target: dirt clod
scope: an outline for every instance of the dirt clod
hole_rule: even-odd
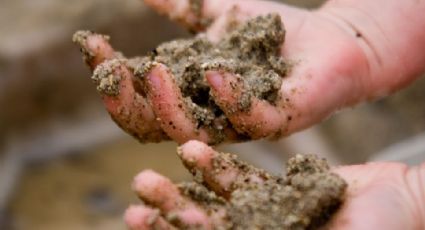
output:
[[[279,53],[284,40],[285,32],[283,28],[280,16],[276,14],[269,14],[265,16],[259,16],[237,26],[217,43],[212,43],[202,34],[190,39],[183,39],[167,42],[160,45],[149,54],[149,60],[139,64],[135,71],[136,76],[143,79],[150,68],[155,63],[163,63],[169,68],[182,92],[187,105],[191,109],[191,113],[198,123],[198,127],[205,127],[217,134],[215,143],[221,142],[224,125],[229,125],[221,110],[210,96],[210,89],[204,76],[207,70],[224,70],[236,75],[243,90],[237,108],[229,109],[246,111],[250,109],[251,101],[253,97],[269,101],[270,103],[275,104],[278,98],[278,92],[282,83],[282,77],[286,76],[287,66]],[[200,7],[201,1],[191,1],[194,8]]]
[[[120,65],[126,61],[118,59],[111,59],[113,60],[108,60],[98,65],[94,71],[92,78],[93,81],[97,87],[97,90],[101,93],[105,95],[111,96],[115,96],[119,94],[119,84],[121,80],[121,76],[115,72]]]
[[[190,197],[198,203],[207,208],[212,206],[216,209],[220,207],[226,209],[227,221],[221,229],[243,230],[260,229],[283,229],[293,230],[318,229],[328,222],[334,213],[338,210],[344,199],[344,194],[348,184],[336,174],[331,172],[326,160],[317,157],[313,155],[297,155],[288,161],[286,175],[272,176],[261,170],[239,160],[233,154],[219,153],[213,160],[212,173],[221,173],[229,167],[239,169],[238,178],[227,191],[231,194],[226,196],[226,200],[206,189],[199,181],[185,184],[181,187],[184,195]],[[185,165],[194,173],[191,163]],[[261,178],[261,180],[256,179],[252,178]]]
[[[326,223],[342,202],[344,193],[347,186],[346,182],[336,174],[330,172],[325,160],[322,160],[312,155],[298,155],[288,161],[287,168],[287,173],[286,177],[279,177],[269,180],[262,184],[245,184],[233,192],[231,197],[228,215],[233,223],[232,229],[316,229]]]

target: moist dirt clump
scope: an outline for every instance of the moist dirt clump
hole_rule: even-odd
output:
[[[193,38],[175,40],[161,44],[146,57],[142,58],[143,62],[139,63],[135,71],[136,76],[143,79],[148,71],[158,63],[162,63],[169,68],[177,83],[193,116],[197,122],[199,127],[206,127],[220,133],[226,125],[230,125],[223,113],[210,96],[210,88],[205,79],[205,71],[214,70],[226,71],[237,75],[238,81],[242,84],[243,92],[238,104],[238,108],[230,108],[236,110],[250,110],[252,96],[275,104],[278,98],[278,92],[282,83],[282,77],[286,76],[287,66],[280,54],[285,35],[280,16],[276,14],[269,14],[264,16],[259,16],[238,25],[218,42],[214,43],[207,39],[203,33]],[[220,135],[218,135],[216,142],[220,142]]]
[[[233,154],[220,153],[214,161],[227,163],[213,163],[213,173],[220,173],[224,165],[231,165],[240,169],[239,179],[232,184],[230,189],[231,193],[224,200],[222,195],[212,192],[205,188],[199,180],[195,182],[181,184],[180,188],[183,193],[199,203],[207,210],[216,210],[225,206],[227,223],[217,229],[247,230],[254,229],[286,229],[291,230],[318,229],[326,224],[342,204],[347,186],[346,182],[336,174],[331,172],[326,160],[317,157],[313,155],[297,155],[289,160],[286,166],[286,175],[272,176],[262,170],[240,161]],[[253,174],[263,179],[264,182],[249,181]],[[185,166],[191,169],[190,165]],[[191,171],[194,175],[196,172]]]
[[[92,80],[97,86],[97,90],[103,94],[106,95],[111,96],[115,96],[119,94],[121,77],[120,75],[115,73],[115,69],[121,65],[124,61],[125,60],[115,59],[111,59],[113,60],[108,60],[100,64],[95,70],[92,76]]]

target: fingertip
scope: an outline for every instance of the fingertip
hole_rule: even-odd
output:
[[[211,158],[212,158],[214,154],[214,150],[210,147],[204,143],[199,141],[193,140],[187,142],[178,148],[178,154],[183,161],[184,161],[185,165],[192,167],[202,168],[206,170],[210,168],[211,168]]]
[[[167,178],[166,178],[154,171],[150,169],[146,169],[148,170],[144,170],[134,177],[133,184],[132,186],[134,191],[142,191],[146,192],[156,188],[160,186],[160,184],[166,182],[164,183],[169,182]]]
[[[223,83],[223,75],[221,72],[217,71],[208,70],[205,74],[207,81],[214,90],[218,90],[222,87]]]
[[[108,42],[109,41],[109,37],[104,35],[98,34],[93,33],[92,35],[88,36],[86,42],[87,48],[94,51],[98,51],[98,54],[101,50],[104,54],[108,54],[112,56],[113,52],[111,47]],[[108,52],[108,51],[112,51],[112,52]],[[104,55],[107,56],[109,55]]]
[[[73,36],[73,41],[79,45],[84,56],[83,57],[85,61],[90,67],[93,71],[96,67],[96,66],[105,61],[110,59],[115,58],[116,55],[114,50],[109,43],[109,36],[104,35],[95,33],[90,31],[77,31]]]
[[[149,63],[149,65],[145,67],[146,69],[147,74],[145,76],[147,81],[150,86],[150,91],[155,90],[161,90],[167,82],[166,82],[162,79],[170,79],[171,77],[167,67],[163,64],[162,63],[152,62],[153,63]]]
[[[182,198],[178,189],[169,179],[152,170],[144,170],[136,176],[133,182],[132,186],[134,191],[138,194],[141,199],[147,203],[164,211],[175,209],[176,205],[182,202]]]
[[[225,72],[223,71],[212,70],[207,71],[205,76],[207,81],[211,88],[211,93],[214,100],[220,107],[230,120],[239,112],[242,112],[241,103],[238,102],[243,95],[243,82],[238,77],[231,73]]]
[[[138,205],[131,205],[125,212],[124,216],[124,220],[128,227],[132,230],[146,230],[150,228],[150,226],[149,222],[150,222],[157,217],[159,216],[158,211],[142,206]]]
[[[176,228],[169,223],[160,215],[160,211],[158,209],[154,209],[143,205],[131,205],[126,211],[124,215],[124,221],[130,230],[147,230],[154,229],[169,230],[173,230]]]
[[[194,139],[209,143],[210,139],[208,132],[202,127],[198,127],[197,121],[192,114],[192,110],[185,99],[183,98],[182,93],[177,83],[174,78],[173,74],[169,71],[168,67],[163,64],[155,62],[150,62],[145,68],[143,76],[145,76],[147,83],[146,85],[147,97],[150,101],[153,110],[163,130],[174,140],[179,143],[183,143],[191,139]]]
[[[202,229],[211,229],[211,227],[210,218],[204,212],[200,211],[200,209],[196,207],[192,207],[178,212],[178,216],[180,220],[184,225],[185,226],[202,226]]]
[[[249,90],[246,87],[243,78],[235,74],[221,71],[208,71],[206,74],[206,79],[210,86],[214,101],[219,105],[238,133],[250,136],[253,139],[257,139],[264,138],[269,136],[278,135],[283,132],[285,128],[286,114],[277,107],[269,103],[268,101],[260,99],[251,94]]]
[[[182,24],[189,29],[193,31],[201,31],[208,27],[210,23],[210,18],[205,15],[205,7],[204,3],[209,1],[177,0],[145,0],[144,2],[149,6],[159,13],[166,15],[172,20]]]
[[[218,153],[212,148],[202,142],[194,141],[189,141],[178,148],[178,153],[184,164],[196,178],[198,172],[201,172],[202,178],[203,182],[211,189],[217,193],[227,198],[231,192],[229,189],[238,176],[238,175],[242,173],[239,168],[237,168],[230,154]]]

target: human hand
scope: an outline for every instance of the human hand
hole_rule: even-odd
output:
[[[208,189],[222,197],[218,199],[213,195],[206,196],[200,186],[184,189],[174,184],[168,179],[153,171],[149,170],[144,171],[134,178],[133,188],[144,204],[130,206],[126,211],[125,220],[130,229],[135,230],[160,229],[222,229],[245,229],[243,223],[229,228],[228,212],[232,212],[231,207],[233,201],[246,191],[250,196],[255,196],[234,184],[239,181],[254,187],[262,185],[273,178],[262,170],[253,168],[236,160],[229,161],[223,158],[223,153],[218,153],[203,143],[196,141],[191,141],[180,147],[179,155],[184,164],[195,177],[201,177]],[[332,170],[347,181],[348,185],[344,198],[343,204],[331,218],[330,222],[323,227],[327,229],[361,230],[376,229],[400,230],[405,229],[423,229],[425,218],[425,196],[423,184],[425,183],[425,166],[408,169],[405,165],[394,163],[370,163],[370,164],[341,167]],[[299,219],[291,219],[286,215],[287,219],[279,221],[286,226],[272,227],[268,225],[258,226],[263,229],[303,229],[307,226]],[[296,215],[297,211],[306,214],[309,210],[308,205],[301,205],[303,198],[287,204],[287,208]],[[322,187],[323,191],[334,199],[340,195],[341,190],[332,190],[332,187]],[[251,210],[253,201],[245,203],[239,207],[244,210]],[[250,224],[252,220],[252,214],[248,211],[243,222]],[[266,204],[272,206],[280,203],[276,193],[273,201]],[[267,212],[267,216],[272,216],[280,211]],[[320,192],[320,188],[316,187],[316,194]],[[271,224],[274,220],[269,220],[266,224]],[[324,205],[322,211],[327,210]],[[324,180],[316,180],[320,183]]]
[[[274,136],[286,135],[310,126],[320,121],[339,109],[362,101],[384,96],[404,86],[416,78],[425,65],[413,65],[422,63],[425,59],[422,54],[406,56],[404,50],[416,51],[418,47],[411,45],[403,47],[405,43],[414,44],[407,38],[386,33],[386,27],[397,28],[396,17],[382,22],[380,15],[373,15],[365,20],[359,20],[362,10],[357,10],[354,1],[331,1],[319,10],[309,11],[271,2],[253,1],[223,0],[219,1],[205,0],[201,11],[194,11],[188,2],[202,2],[185,0],[172,1],[156,0],[144,0],[149,5],[195,31],[204,31],[210,40],[217,41],[224,35],[230,17],[241,21],[254,16],[271,12],[277,12],[282,16],[286,31],[286,38],[281,53],[284,58],[294,63],[290,72],[283,80],[279,98],[275,106],[266,101],[254,99],[249,110],[235,110],[240,97],[241,85],[237,83],[237,76],[221,71],[208,71],[205,76],[211,88],[212,99],[219,105],[232,125],[225,130],[225,140],[232,141],[239,139],[238,134],[246,135],[252,139]],[[140,88],[131,71],[122,64],[116,71],[124,80],[120,82],[121,91],[118,96],[103,95],[104,102],[115,121],[124,129],[142,141],[158,141],[170,138],[180,143],[193,139],[211,143],[210,135],[202,126],[198,128],[183,102],[182,96],[172,79],[166,66],[158,65],[151,69],[147,77],[148,83],[147,92],[140,93]],[[96,35],[89,35],[82,45],[93,56],[89,63],[93,68],[105,60],[119,57],[103,37]],[[420,44],[424,44],[418,35],[413,38]],[[211,25],[206,29],[204,21],[212,21]],[[384,18],[395,12],[383,12]],[[406,63],[406,59],[414,59],[415,62]],[[415,8],[424,8],[423,4]],[[399,3],[403,6],[412,4]],[[376,32],[384,30],[382,34]],[[362,5],[371,5],[363,2]]]

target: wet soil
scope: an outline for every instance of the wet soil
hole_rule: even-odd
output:
[[[221,142],[224,135],[220,135],[226,126],[230,125],[223,113],[222,109],[217,106],[210,94],[210,88],[205,79],[205,72],[209,70],[220,70],[236,74],[243,89],[242,95],[239,100],[238,107],[231,109],[249,111],[252,97],[267,100],[274,105],[278,98],[278,91],[281,87],[282,79],[286,74],[287,66],[280,54],[280,48],[284,41],[285,32],[279,14],[270,14],[263,16],[259,16],[237,26],[217,43],[212,43],[202,34],[190,39],[181,39],[163,43],[151,52],[149,56],[141,59],[142,61],[135,70],[135,75],[142,80],[146,74],[156,63],[163,63],[169,68],[182,92],[185,102],[190,109],[193,117],[196,121],[198,127],[206,127],[214,133],[216,138],[215,142]]]
[[[194,102],[193,109],[196,113],[200,107],[209,110],[204,114],[195,114],[203,125],[209,125],[217,115],[222,113],[220,109],[209,96],[209,87],[204,76],[206,70],[224,70],[236,74],[241,78],[246,94],[239,102],[240,109],[249,109],[251,102],[250,98],[254,96],[261,99],[267,100],[272,103],[276,102],[278,89],[280,89],[282,77],[286,74],[287,67],[280,55],[280,48],[283,43],[285,34],[279,14],[270,14],[265,16],[259,16],[240,25],[217,43],[212,43],[202,34],[190,39],[182,39],[164,43],[159,46],[151,52],[150,61],[140,64],[135,74],[142,79],[155,61],[164,64],[171,70],[184,96]]]
[[[228,32],[220,41],[213,43],[202,33],[192,38],[186,39],[179,39],[164,43],[160,45],[145,56],[126,59],[117,52],[116,56],[120,58],[114,61],[107,61],[99,65],[94,72],[92,79],[96,85],[99,92],[104,95],[114,96],[119,94],[120,77],[114,75],[113,70],[118,62],[127,66],[139,80],[135,86],[140,94],[145,95],[144,84],[144,78],[151,68],[160,63],[164,64],[169,70],[184,97],[183,101],[188,109],[188,115],[194,119],[196,126],[206,128],[212,137],[211,144],[221,143],[225,138],[224,130],[232,127],[222,109],[229,113],[236,111],[250,112],[252,97],[267,101],[275,105],[279,98],[278,93],[282,83],[282,78],[286,75],[288,66],[281,56],[281,47],[284,41],[285,33],[280,16],[274,13],[256,17],[242,23],[232,21],[232,25]],[[230,108],[220,108],[215,102],[210,92],[210,88],[205,77],[205,73],[210,70],[223,71],[234,74],[237,78],[237,83],[241,91],[237,106]],[[87,31],[79,31],[73,36],[73,41],[81,45],[85,60],[88,64],[93,57],[89,51],[85,50],[85,40],[94,33]],[[192,1],[194,9],[200,7],[199,1]],[[245,139],[244,133],[240,133],[240,139]],[[109,36],[103,36],[107,40]]]
[[[240,170],[239,179],[232,184],[230,196],[226,198],[208,190],[199,179],[199,173],[187,164],[193,175],[197,176],[195,182],[181,184],[180,188],[183,194],[190,197],[199,203],[210,212],[224,207],[226,211],[227,224],[216,228],[219,229],[292,229],[296,230],[309,229],[317,229],[325,225],[342,204],[347,184],[341,177],[331,172],[326,161],[313,155],[297,155],[288,161],[286,175],[278,176],[271,176],[266,172],[238,160],[233,154],[221,153],[214,158],[213,172],[219,173],[223,168],[223,162],[229,163]],[[264,182],[252,181],[252,174],[264,179]]]

